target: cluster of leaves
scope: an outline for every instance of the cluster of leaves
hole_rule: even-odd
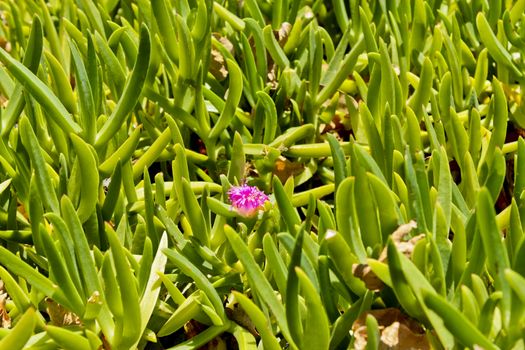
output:
[[[14,326],[0,329],[0,349],[99,349],[234,347],[242,349],[336,349],[387,346],[433,348],[522,348],[525,322],[525,252],[524,237],[525,143],[520,137],[524,123],[525,1],[370,1],[247,0],[243,1],[181,0],[127,1],[55,0],[7,1],[0,2],[0,208],[0,276],[5,294],[0,299],[1,324]],[[257,217],[246,217],[230,208],[226,192],[244,181],[267,192],[271,199]]]

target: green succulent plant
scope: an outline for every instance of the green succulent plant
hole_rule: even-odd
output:
[[[524,347],[525,303],[525,250],[523,230],[525,176],[524,107],[524,1],[392,1],[187,0],[121,1],[65,0],[5,1],[0,4],[0,281],[1,349],[224,349],[333,349],[386,347],[519,349]],[[389,344],[391,331],[400,337]]]

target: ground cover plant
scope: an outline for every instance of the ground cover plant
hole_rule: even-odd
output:
[[[0,131],[0,349],[341,349],[352,348],[521,349],[525,347],[525,250],[524,239],[525,191],[525,108],[522,103],[525,86],[525,1],[319,0],[152,0],[5,0],[0,2]]]

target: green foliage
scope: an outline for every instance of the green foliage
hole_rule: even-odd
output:
[[[524,201],[525,179],[524,107],[525,1],[322,1],[256,0],[216,2],[212,0],[96,1],[6,1],[0,3],[0,274],[7,302],[0,304],[4,329],[0,329],[0,348],[169,349],[225,348],[316,349],[375,348],[385,346],[382,333],[391,326],[386,315],[396,309],[411,335],[400,339],[400,349],[416,338],[420,347],[514,349],[524,347],[525,271]],[[234,209],[227,191],[246,183],[268,193],[270,200],[257,206],[253,216]]]

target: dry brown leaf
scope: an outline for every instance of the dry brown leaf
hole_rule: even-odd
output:
[[[280,46],[283,48],[287,41],[293,25],[287,22],[283,22],[277,33],[276,37]]]
[[[430,345],[424,329],[418,322],[404,314],[399,310],[391,307],[387,309],[365,311],[354,323],[352,329],[355,338],[354,349],[365,349],[367,342],[367,335],[366,318],[368,314],[372,315],[377,321],[380,334],[380,349],[391,349],[396,350],[415,349],[419,349],[423,350],[430,349]]]
[[[12,48],[11,43],[4,37],[0,37],[0,47],[2,47],[7,53],[11,52]]]
[[[64,326],[75,325],[80,325],[81,321],[79,317],[75,314],[54,301],[54,300],[50,298],[45,299],[47,305],[46,310],[51,320],[52,324],[60,327]]]
[[[225,80],[228,75],[228,72],[225,65],[225,61],[221,53],[217,50],[213,48],[212,47],[211,53],[211,57],[209,69],[210,73],[219,81],[221,81]]]
[[[414,248],[417,242],[425,237],[424,233],[410,238],[408,236],[413,229],[417,228],[417,225],[415,221],[410,221],[410,222],[399,226],[391,235],[395,245],[399,251],[410,259]],[[368,264],[354,264],[352,267],[353,274],[364,282],[367,289],[374,291],[378,291],[385,287],[383,283],[372,270]],[[387,250],[385,246],[378,260],[384,263],[387,259]]]
[[[417,223],[413,220],[412,220],[408,222],[408,223],[400,225],[392,234],[392,238],[397,244],[397,242],[401,242],[406,236],[410,234],[410,233],[413,229],[417,228]]]
[[[295,176],[303,172],[304,168],[304,164],[296,162],[292,162],[284,157],[280,156],[275,162],[274,167],[273,174],[277,176],[283,184],[291,176]]]
[[[249,316],[242,307],[237,302],[225,308],[226,313],[229,319],[235,322],[241,326],[249,331],[253,336],[258,338],[259,334],[253,322]]]
[[[409,235],[413,229],[417,228],[417,223],[412,220],[405,224],[401,225],[393,232],[391,236],[398,251],[403,254],[409,258],[411,258],[412,253],[415,246],[417,242],[426,236],[422,234],[412,237],[409,236]],[[387,260],[387,251],[385,246],[378,260],[383,262]]]
[[[209,69],[211,74],[219,81],[222,81],[226,79],[228,75],[228,71],[226,65],[224,57],[218,49],[212,47],[211,52],[211,57]],[[223,36],[218,33],[214,33],[213,35],[223,46],[227,51],[233,54],[234,50],[233,44],[230,42],[228,38]]]
[[[221,44],[227,49],[230,54],[233,54],[234,52],[234,47],[231,41],[226,37],[219,34],[217,35],[214,34]]]
[[[268,65],[269,67],[267,75],[267,85],[273,90],[277,89],[279,85],[277,79],[277,72],[276,74],[277,67],[275,63],[269,59],[269,63]]]
[[[381,336],[381,344],[384,344],[386,349],[404,349],[408,350],[413,349],[430,349],[430,345],[425,333],[419,334],[414,333],[410,328],[403,324],[398,322],[394,322],[389,326],[384,329]]]
[[[364,282],[367,289],[374,291],[380,291],[384,287],[384,283],[379,279],[368,264],[352,264],[352,271],[354,276],[360,279]]]
[[[11,319],[8,313],[8,311],[6,307],[6,302],[9,297],[7,293],[4,293],[0,294],[0,316],[1,328],[11,328]]]

